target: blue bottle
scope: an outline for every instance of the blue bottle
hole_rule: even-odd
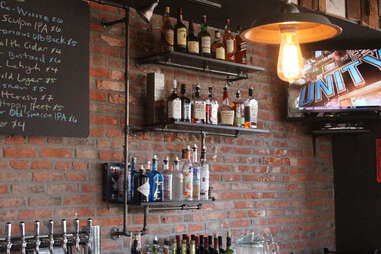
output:
[[[133,200],[134,196],[134,177],[137,172],[136,169],[136,157],[133,157],[131,162],[130,167],[128,178],[129,185],[128,186],[128,200],[131,201]]]
[[[148,173],[149,183],[150,185],[149,202],[153,202],[162,201],[163,199],[163,183],[164,183],[162,174],[157,171],[158,164],[158,160],[157,155],[154,155],[153,159],[152,160],[152,170]]]

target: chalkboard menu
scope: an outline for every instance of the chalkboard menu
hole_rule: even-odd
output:
[[[89,133],[89,9],[88,4],[80,0],[0,0],[0,134],[31,136],[48,136],[87,137]]]

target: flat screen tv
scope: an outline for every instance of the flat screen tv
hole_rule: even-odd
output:
[[[341,112],[362,111],[366,110],[381,111],[381,49],[366,49],[364,50],[347,50],[325,51],[314,51],[309,53],[305,60],[305,64],[304,77],[293,84],[289,86],[288,97],[288,118],[295,118],[302,117],[309,113]]]

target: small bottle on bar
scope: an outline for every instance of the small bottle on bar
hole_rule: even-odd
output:
[[[174,29],[172,23],[171,23],[169,14],[170,12],[170,7],[166,6],[168,7],[165,7],[165,13],[163,17],[163,23],[161,31],[161,50],[162,52],[173,51],[174,49]]]
[[[253,96],[254,94],[254,90],[255,89],[251,88],[249,90],[249,98],[245,101],[244,106],[245,104],[245,128],[257,128],[257,124],[258,108],[258,104],[257,100],[255,100]]]
[[[221,32],[220,31],[216,31],[215,34],[215,40],[213,44],[212,45],[212,57],[216,59],[225,60],[225,46],[223,42],[223,40],[221,36]]]
[[[176,22],[175,29],[175,42],[174,49],[177,51],[182,52],[186,52],[187,48],[187,29],[184,23],[183,22],[183,13],[182,8],[179,8],[178,11],[177,24]]]
[[[211,55],[211,38],[210,34],[207,29],[207,16],[205,15],[202,16],[201,30],[198,35],[200,44],[200,54],[203,56],[210,57]]]
[[[194,22],[192,19],[189,24],[189,28],[187,42],[187,49],[188,53],[193,54],[197,54],[198,56],[200,52],[199,45],[199,41],[196,35],[195,36],[194,26]]]

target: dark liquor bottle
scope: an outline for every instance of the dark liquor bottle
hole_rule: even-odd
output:
[[[186,52],[187,44],[187,29],[184,23],[183,22],[183,17],[182,8],[179,8],[178,13],[177,22],[175,26],[175,50],[181,52]]]
[[[222,39],[220,31],[216,31],[215,34],[215,40],[213,44],[212,45],[212,57],[217,59],[224,60],[225,60],[225,46]]]
[[[167,103],[168,119],[171,121],[177,121],[181,120],[181,100],[177,93],[177,81],[175,80],[173,80],[173,89],[172,93],[169,97]]]
[[[131,254],[141,254],[139,241],[139,236],[137,235],[135,235],[134,238],[131,248]]]
[[[144,202],[148,202],[149,193],[150,187],[149,180],[143,167],[142,165],[140,169],[134,176],[134,197],[133,201],[136,203]]]
[[[235,39],[233,35],[232,34],[230,24],[230,18],[227,18],[226,21],[224,38],[225,50],[226,48],[225,60],[234,62],[235,60],[236,47],[235,43]]]
[[[222,236],[218,236],[219,253],[222,254],[226,251],[223,249],[223,241]]]
[[[192,121],[191,120],[191,100],[187,97],[185,95],[186,91],[186,87],[185,84],[182,84],[181,87],[181,97],[180,95],[181,103],[181,121],[188,122]]]
[[[237,30],[237,34],[235,38],[236,39],[236,43],[237,49],[235,59],[237,63],[243,64],[247,64],[247,43],[245,40],[244,41],[240,35],[242,31],[242,27],[238,25]]]
[[[217,234],[214,234],[214,245],[213,254],[219,254],[219,250]]]
[[[199,48],[199,41],[196,35],[195,36],[194,26],[194,22],[192,19],[189,24],[189,28],[187,42],[187,47],[188,53],[195,54],[197,54],[198,55],[200,51]]]
[[[176,253],[172,253],[175,254],[181,254],[182,252],[182,244],[180,235],[176,235],[176,245],[177,249]]]
[[[192,119],[192,123],[205,123],[205,119],[206,115],[205,111],[206,109],[205,101],[200,97],[200,85],[197,85],[195,89],[195,93],[194,98],[191,105]]]
[[[204,236],[202,235],[200,235],[199,240],[199,252],[200,254],[204,254]]]
[[[177,241],[177,235],[175,240],[174,238],[172,241],[171,248],[171,254],[178,254]]]
[[[150,202],[162,201],[163,199],[163,178],[162,174],[158,172],[157,168],[158,160],[157,155],[154,155],[153,159],[152,160],[152,169],[150,173],[148,175],[150,188],[149,199]]]
[[[194,238],[195,242],[196,248],[196,254],[202,254],[200,252],[199,237],[197,236],[195,236],[195,240]]]
[[[253,98],[254,90],[255,89],[251,88],[249,90],[249,98],[245,101],[244,106],[245,104],[245,128],[257,128],[257,124],[258,108],[258,101]]]
[[[224,253],[225,254],[234,254],[234,251],[231,246],[231,233],[229,232],[227,232],[226,243],[226,249]]]
[[[165,13],[163,19],[163,25],[161,31],[161,50],[162,52],[173,51],[174,49],[174,29],[172,23],[171,23],[169,14],[170,12],[170,7],[166,6],[168,7],[165,7]]]
[[[219,122],[222,126],[223,125],[233,126],[234,122],[234,110],[231,105],[229,98],[228,88],[229,87],[225,86],[223,96],[223,101],[219,108]]]
[[[210,34],[207,29],[207,16],[205,15],[202,16],[201,30],[198,36],[199,37],[200,47],[200,54],[203,56],[211,57],[211,38]]]
[[[204,249],[203,247],[203,253],[206,254],[212,254],[209,252],[208,243],[208,237],[204,237],[204,247],[203,245]]]
[[[213,254],[214,253],[213,244],[213,238],[210,234],[208,237],[208,249],[210,254]]]

